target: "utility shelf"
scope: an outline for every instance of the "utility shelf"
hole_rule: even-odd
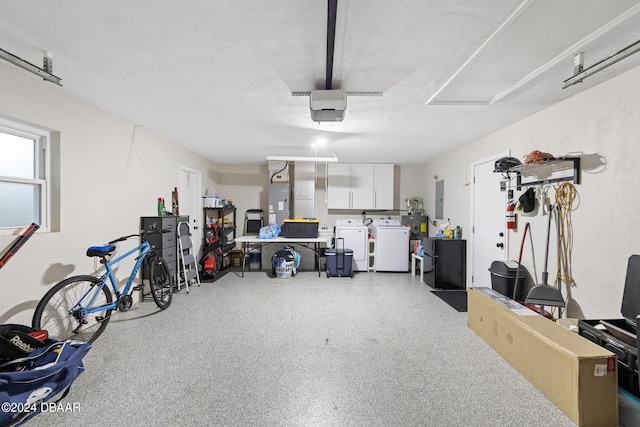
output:
[[[524,164],[513,167],[507,170],[507,174],[516,173],[517,187],[518,190],[523,187],[527,187],[559,182],[572,182],[575,184],[580,184],[580,157],[556,157],[554,158],[548,158],[538,162],[530,164]],[[573,168],[573,175],[552,178],[552,175],[556,172],[569,170]],[[522,181],[523,176],[534,176],[538,178],[537,180],[525,182]]]
[[[219,247],[222,252],[222,264],[219,270],[214,273],[214,280],[216,280],[228,271],[231,264],[231,252],[235,245],[235,241],[237,229],[236,207],[232,205],[228,205],[223,207],[203,207],[204,222],[203,233],[203,248],[210,244],[213,238],[219,239]],[[213,228],[208,226],[212,222],[217,223],[217,227]],[[230,222],[225,222],[226,217],[229,217]]]
[[[368,241],[368,271],[375,271],[375,243],[376,243],[374,238],[369,238]]]

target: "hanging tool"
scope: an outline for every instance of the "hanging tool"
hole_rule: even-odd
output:
[[[565,307],[565,301],[559,289],[548,284],[548,262],[550,235],[551,223],[551,216],[557,208],[555,204],[551,209],[549,213],[546,244],[544,270],[542,273],[542,282],[544,283],[535,286],[530,290],[525,302],[526,305],[540,305],[543,314],[545,305],[563,308]]]

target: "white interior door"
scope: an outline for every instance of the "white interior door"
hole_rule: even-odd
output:
[[[202,210],[201,172],[186,167],[180,166],[179,173],[179,184],[178,188],[179,200],[179,211],[180,215],[189,215],[190,226],[194,248],[194,253],[198,259],[202,240],[202,223],[203,219]]]
[[[508,153],[502,153],[479,161],[472,164],[473,184],[472,199],[472,250],[471,254],[472,268],[471,286],[491,286],[491,276],[489,270],[492,262],[498,260],[506,260],[508,252],[506,233],[506,192],[500,190],[500,183],[503,174],[493,173],[495,160],[502,157],[508,156]]]

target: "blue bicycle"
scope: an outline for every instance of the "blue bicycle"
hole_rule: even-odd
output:
[[[90,343],[96,340],[106,327],[110,319],[113,310],[128,311],[133,304],[132,291],[143,290],[144,284],[134,285],[134,280],[140,268],[143,266],[144,276],[149,278],[150,292],[157,306],[164,310],[171,304],[173,289],[170,273],[167,264],[149,244],[145,236],[169,231],[157,229],[121,237],[110,242],[106,245],[88,247],[86,255],[90,257],[98,257],[106,270],[101,276],[87,275],[74,276],[60,282],[47,292],[37,305],[33,318],[32,327],[38,330],[47,330],[50,337],[62,340],[73,339]],[[129,278],[123,288],[119,291],[114,274],[114,266],[124,259],[135,254],[138,254]],[[116,248],[115,243],[124,241],[133,237],[142,237],[142,244],[113,260],[109,260]],[[111,290],[107,284],[111,283]]]

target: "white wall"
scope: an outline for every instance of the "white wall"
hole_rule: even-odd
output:
[[[60,231],[35,234],[0,272],[0,323],[13,322],[28,324],[36,304],[50,286],[69,275],[89,273],[94,269],[94,262],[85,256],[86,248],[93,245],[103,244],[122,235],[136,233],[140,217],[157,215],[157,198],[162,197],[171,210],[171,190],[178,185],[178,167],[182,165],[202,172],[203,189],[215,184],[217,165],[164,140],[141,128],[134,129],[134,125],[83,103],[62,93],[59,88],[14,67],[0,65],[0,115],[55,130],[60,132],[61,180],[60,198],[61,202]],[[1,236],[0,242],[1,251],[8,247],[16,236]]]
[[[535,148],[559,156],[571,153],[583,153],[582,185],[576,186],[579,193],[579,205],[572,215],[574,239],[573,256],[573,277],[578,285],[570,290],[571,296],[567,313],[569,317],[594,318],[619,317],[628,256],[640,253],[640,199],[638,195],[640,176],[640,144],[638,140],[640,132],[640,68],[637,68],[508,127],[428,163],[421,170],[425,182],[424,195],[429,210],[433,210],[434,174],[445,179],[445,216],[451,216],[452,223],[470,226],[470,188],[467,184],[471,163],[502,151],[511,150],[512,155],[521,159]],[[535,246],[535,269],[533,256],[525,250],[522,263],[532,274],[536,270],[539,282],[543,264],[546,233],[546,217],[526,218],[530,223]],[[509,259],[517,259],[522,228],[516,233],[511,233]],[[549,282],[555,280],[556,264],[556,250],[552,243],[549,265]],[[552,240],[556,229],[552,227]]]
[[[236,166],[219,165],[219,180],[216,189],[218,195],[222,198],[231,199],[236,207],[237,235],[242,235],[244,231],[244,222],[245,212],[250,209],[264,209],[265,223],[268,221],[268,209],[267,205],[268,195],[268,184],[267,169],[266,165]]]

